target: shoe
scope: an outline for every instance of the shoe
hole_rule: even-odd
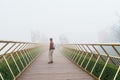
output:
[[[48,62],[48,64],[51,64],[53,62]]]
[[[53,61],[50,62],[53,63]]]
[[[50,61],[49,63],[48,61],[48,64],[52,64],[53,62],[54,61]]]

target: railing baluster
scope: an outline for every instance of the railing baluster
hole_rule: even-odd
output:
[[[88,53],[85,47],[82,45],[82,46],[86,52],[82,62],[80,65],[81,65],[81,68],[83,64],[88,54]]]
[[[100,58],[101,57],[99,51],[94,47],[96,46],[92,45],[93,49],[97,52],[98,56],[92,69],[90,73],[92,74],[92,73],[96,66],[98,62],[98,61]]]
[[[2,80],[4,80],[4,79],[1,73],[0,72],[0,76]]]
[[[0,57],[1,60],[0,60],[2,64],[2,61],[5,61],[5,65],[9,71],[10,75],[11,75],[10,78],[13,78],[13,80],[16,80],[25,69],[35,60],[36,57],[37,59],[38,51],[39,51],[38,48],[40,48],[39,44],[35,43],[22,42],[8,41],[0,41],[0,43],[1,43],[3,44],[1,48],[0,49],[1,52],[3,50],[5,52],[0,55]],[[1,70],[0,75],[1,79],[3,80],[5,80],[3,79],[8,80],[9,77],[7,75],[7,78],[5,75],[1,75],[4,74],[4,70],[3,73]],[[17,75],[14,69],[13,71],[13,67],[10,65],[15,65],[15,69],[19,72],[17,72]],[[1,67],[1,69],[4,69],[4,67]],[[29,49],[30,44],[31,46]],[[19,62],[19,63],[16,62],[20,61]],[[25,65],[23,64],[24,62],[25,64]],[[22,68],[20,67],[21,65],[22,67]],[[33,53],[34,51],[34,55]],[[8,60],[9,58],[9,62]],[[2,66],[1,64],[0,66]],[[8,47],[10,48],[7,48]],[[3,64],[4,66],[4,63]]]
[[[93,56],[92,52],[93,53],[92,51],[88,46],[87,44],[88,49],[90,50],[91,54],[90,58],[86,66],[85,65],[85,70],[87,68]]]
[[[79,48],[81,48],[82,52],[80,53],[81,55],[78,60],[77,64],[79,64],[79,63],[82,58],[84,54],[84,52],[81,47],[80,45]]]
[[[81,52],[78,44],[77,43],[78,53],[76,58],[75,57],[75,62],[77,62],[78,60],[77,59],[78,59],[80,55],[80,51]],[[77,60],[77,61],[76,61],[76,60]]]
[[[115,75],[113,80],[116,80],[116,78],[120,70],[120,66],[119,66]]]
[[[74,63],[79,53],[77,49],[78,49],[78,48],[76,44],[76,50],[75,55],[73,59]]]
[[[67,53],[67,54],[72,53],[69,55],[67,55],[65,56],[69,58],[72,57],[71,61],[72,61],[77,65],[79,65],[83,70],[83,67],[85,71],[89,71],[87,72],[94,77],[96,76],[94,75],[96,75],[98,80],[103,79],[104,75],[103,77],[104,72],[106,72],[109,67],[109,66],[114,65],[116,70],[114,73],[114,76],[111,78],[114,80],[116,80],[119,72],[120,72],[120,53],[116,48],[115,46],[119,46],[120,48],[120,44],[119,43],[117,44],[62,44],[62,46],[63,48],[61,49],[66,49]],[[109,51],[107,52],[108,49],[104,48],[104,46],[112,47],[115,52],[116,52],[118,56],[113,56],[109,54]],[[101,49],[105,54],[102,54],[99,50],[100,47]],[[96,74],[95,74],[98,69],[100,69],[100,72],[99,72]],[[97,68],[98,66],[99,65],[103,66],[104,67]],[[92,65],[92,69],[91,67],[89,68],[90,65]],[[94,54],[93,50],[94,48],[95,52]],[[112,63],[109,63],[109,61],[112,61]],[[112,65],[107,65],[110,64]],[[63,47],[64,46],[66,47]],[[118,62],[115,62],[116,61]],[[90,64],[91,63],[93,64]]]
[[[76,50],[77,52],[76,47],[76,45],[73,53],[71,54],[73,54],[72,61],[73,59],[73,62],[76,55]]]
[[[3,60],[4,58],[5,62],[7,65],[14,79],[15,79],[15,76],[7,60],[4,54],[3,56]]]
[[[107,65],[109,60],[111,59],[108,57],[106,62],[103,68],[101,73],[100,74],[99,79],[100,79]]]
[[[22,61],[18,53],[19,52],[15,52],[15,53],[17,56],[23,68],[25,67],[25,66]],[[20,46],[17,51],[23,50],[22,49],[24,45],[20,43]]]
[[[16,61],[15,60],[13,56],[13,54],[10,54],[10,55],[16,66],[19,72],[20,72],[20,70],[19,66],[18,66]],[[10,53],[15,53],[14,52],[20,45],[19,43],[19,45],[15,47],[15,49]]]
[[[25,53],[21,53],[24,51],[21,52],[20,50],[20,53],[22,57],[25,62],[25,65],[27,65],[27,60],[26,60],[24,55],[23,54]],[[22,45],[24,45],[22,49],[23,50],[26,45],[24,44]]]
[[[20,69],[17,64],[12,54],[9,55],[12,57],[12,58],[19,72],[20,72]]]

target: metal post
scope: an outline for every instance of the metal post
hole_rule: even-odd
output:
[[[82,66],[83,64],[88,54],[89,54],[84,46],[82,44],[82,46],[85,50],[86,51],[85,54],[86,54],[81,64],[80,64],[82,68]]]
[[[81,50],[80,49],[78,44],[77,43],[78,50],[78,54],[76,58],[75,57],[75,61],[79,58]]]
[[[87,46],[91,53],[91,55],[87,64],[85,67],[85,70],[87,68],[93,56],[93,52],[92,51],[89,47],[88,44]]]
[[[15,80],[15,76],[8,62],[7,61],[6,57],[5,56],[4,54],[3,57],[3,58],[5,61],[13,77]]]
[[[73,62],[74,62],[76,57],[78,56],[79,52],[77,49],[78,49],[77,45],[74,46],[76,46],[76,50],[75,55],[73,58]]]
[[[115,75],[113,80],[116,80],[118,74],[120,70],[120,66],[119,66]]]
[[[79,64],[80,61],[84,54],[84,52],[80,45],[79,46],[80,50],[81,48],[81,54],[80,52],[81,55],[78,60],[77,64]]]
[[[1,73],[0,72],[0,76],[2,80],[4,80],[4,79]]]

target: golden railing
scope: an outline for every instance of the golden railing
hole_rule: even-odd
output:
[[[96,79],[101,80],[120,80],[120,43],[116,43],[114,44],[62,44],[61,46],[61,50],[67,58],[73,62],[79,67],[81,68],[92,76]]]
[[[16,80],[23,72],[36,58],[43,50],[43,47],[45,47],[41,44],[36,43],[24,42],[7,41],[0,41],[0,80]]]

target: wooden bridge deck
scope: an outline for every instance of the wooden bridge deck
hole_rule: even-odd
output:
[[[18,80],[95,80],[85,72],[80,69],[72,63],[66,58],[57,50],[56,49],[53,56],[54,58],[54,63],[52,64],[48,64],[48,52],[42,54],[36,59],[34,63],[32,63],[32,65],[28,67],[28,69],[22,74]]]

